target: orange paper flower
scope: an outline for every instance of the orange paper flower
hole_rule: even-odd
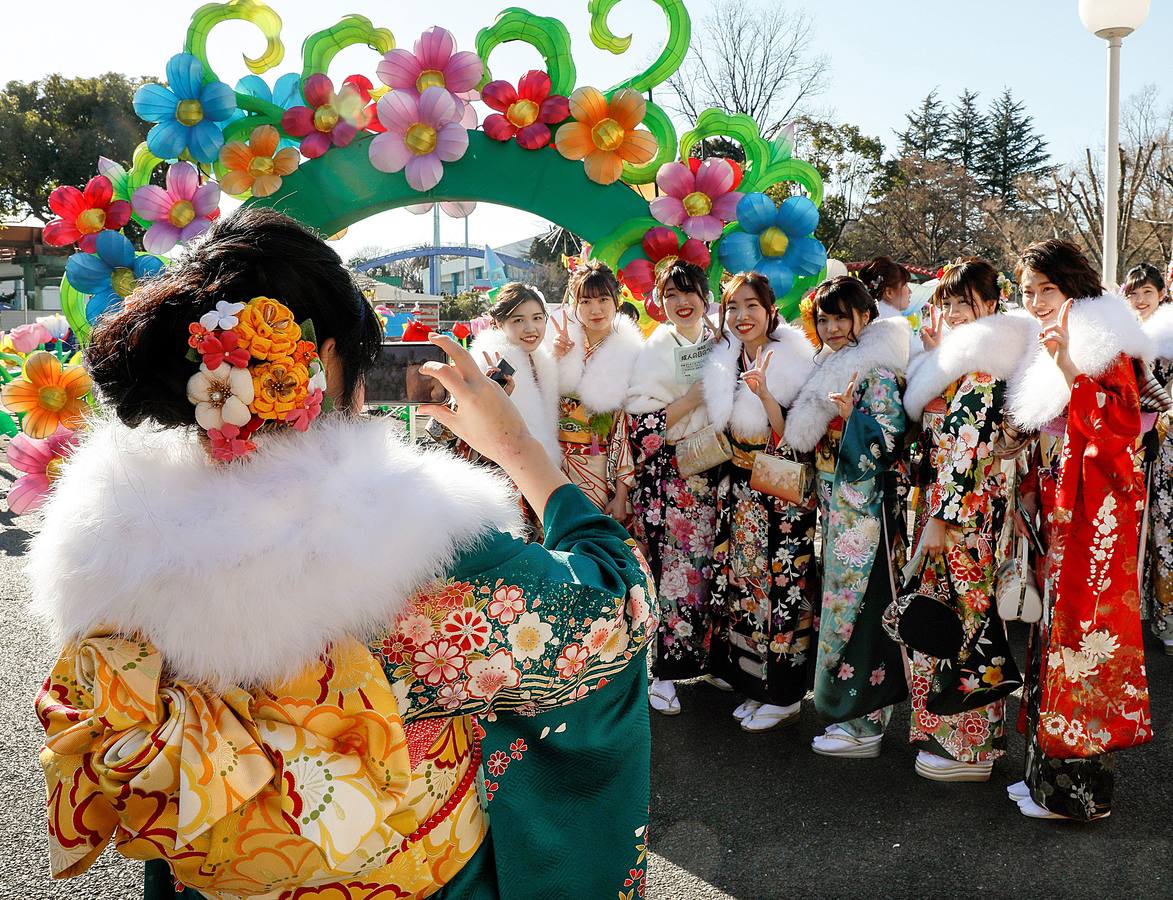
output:
[[[239,346],[249,352],[251,356],[261,360],[271,360],[292,355],[296,350],[301,339],[301,330],[294,318],[292,311],[278,301],[263,296],[252,299],[238,315],[238,324],[232,329],[240,337]]]
[[[82,422],[87,407],[83,399],[91,390],[91,378],[81,366],[63,366],[53,353],[38,350],[27,358],[22,377],[4,385],[0,399],[7,409],[16,414],[23,414],[22,429],[30,438],[47,439],[61,426],[75,431]]]
[[[637,165],[649,162],[659,149],[655,137],[646,130],[636,130],[646,114],[646,102],[638,92],[628,89],[617,92],[610,101],[596,88],[584,87],[576,90],[569,98],[570,114],[574,120],[561,126],[554,137],[558,153],[571,160],[585,159],[586,174],[591,180],[601,184],[612,184],[621,178],[624,161]]]
[[[289,147],[279,150],[280,133],[272,125],[261,125],[253,130],[248,142],[236,141],[227,144],[220,150],[220,162],[226,171],[220,179],[221,189],[230,195],[241,196],[251,191],[254,197],[265,197],[274,193],[280,188],[283,178],[298,169],[300,154],[296,148]]]
[[[304,403],[308,393],[309,372],[306,366],[295,363],[291,357],[281,357],[256,366],[252,370],[254,389],[254,399],[250,407],[251,411],[263,420],[284,420],[290,412]]]

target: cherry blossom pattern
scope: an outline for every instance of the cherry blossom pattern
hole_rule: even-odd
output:
[[[429,87],[417,98],[408,92],[394,91],[382,97],[377,106],[379,121],[386,130],[372,139],[368,151],[371,164],[380,171],[391,173],[405,171],[406,180],[414,191],[425,192],[435,187],[443,176],[443,162],[456,162],[463,157],[468,147],[468,133],[459,121],[460,112],[452,95],[441,87]]]
[[[504,625],[509,625],[524,611],[526,604],[523,590],[519,586],[509,585],[503,585],[494,591],[488,606],[488,615]]]
[[[454,36],[445,29],[435,26],[426,30],[415,43],[413,52],[398,47],[386,53],[376,69],[377,77],[395,92],[419,99],[431,88],[439,88],[447,92],[454,102],[457,114],[455,120],[466,129],[476,128],[477,116],[469,102],[477,97],[475,88],[483,76],[483,63],[476,54],[468,51],[457,51]]]
[[[737,206],[743,195],[734,189],[740,181],[740,169],[726,159],[714,158],[703,161],[691,160],[697,167],[680,162],[664,165],[657,171],[656,182],[663,194],[650,202],[650,211],[655,218],[667,225],[680,227],[689,237],[704,241],[713,241],[720,237],[725,224],[737,217]]]
[[[114,190],[111,181],[102,174],[90,179],[83,190],[70,186],[60,186],[51,191],[48,202],[50,209],[59,216],[46,224],[43,231],[44,243],[55,246],[65,246],[76,243],[82,252],[91,253],[95,251],[97,235],[104,230],[118,231],[130,221],[131,207],[127,201],[113,199]]]
[[[551,94],[552,84],[549,76],[541,70],[531,70],[522,77],[516,88],[510,82],[502,80],[490,82],[482,90],[482,100],[495,111],[485,119],[484,130],[487,136],[496,141],[505,142],[515,139],[524,150],[536,150],[547,146],[552,138],[550,126],[564,121],[569,115],[569,102],[566,97]]]
[[[137,188],[132,197],[132,205],[136,213],[151,224],[144,237],[143,246],[150,253],[166,253],[178,243],[185,243],[205,231],[219,214],[220,186],[212,180],[201,185],[198,170],[189,162],[180,162],[168,167],[165,189],[152,184]]]

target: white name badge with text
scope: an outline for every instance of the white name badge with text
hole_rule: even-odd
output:
[[[701,374],[703,367],[704,361],[713,344],[713,340],[707,340],[695,345],[680,346],[674,349],[675,381],[680,384],[693,384],[701,380]]]

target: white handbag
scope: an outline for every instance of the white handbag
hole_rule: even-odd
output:
[[[1021,621],[1027,623],[1036,623],[1042,618],[1043,608],[1041,597],[1037,589],[1034,574],[1028,560],[1028,541],[1018,535],[1017,542],[1020,549],[1017,557],[1003,562],[998,568],[995,575],[995,592],[998,614],[1003,621]]]

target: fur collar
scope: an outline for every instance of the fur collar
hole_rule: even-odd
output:
[[[885,368],[903,377],[909,362],[910,328],[907,318],[900,316],[873,320],[865,329],[855,345],[850,345],[837,352],[824,348],[816,358],[812,375],[804,384],[787,417],[785,441],[801,453],[812,450],[825,433],[828,426],[837,414],[836,406],[828,399],[828,394],[843,390],[851,380],[852,374],[858,372],[861,383],[874,369]]]
[[[1155,358],[1164,361],[1173,361],[1173,303],[1164,303],[1142,324],[1142,328],[1155,344]]]
[[[926,405],[944,392],[947,387],[966,375],[975,372],[983,372],[1000,381],[1008,379],[1033,343],[1038,331],[1037,322],[1024,310],[1016,310],[985,317],[945,333],[937,347],[916,357],[909,366],[907,386],[904,397],[905,406],[911,421],[919,421]]]
[[[726,331],[726,340],[718,340],[706,361],[703,375],[705,400],[710,420],[717,429],[729,427],[739,437],[750,440],[768,436],[770,429],[769,421],[761,401],[740,379],[739,361],[743,346],[734,334]],[[774,351],[766,373],[767,388],[783,409],[790,407],[804,382],[811,374],[815,349],[801,330],[795,326],[782,324],[772,334],[762,353]]]
[[[1079,372],[1094,378],[1106,371],[1121,353],[1137,359],[1153,359],[1154,341],[1144,330],[1134,312],[1124,299],[1114,294],[1105,294],[1098,297],[1077,300],[1072,306],[1069,318],[1070,352],[1074,364]],[[1021,429],[1035,431],[1062,415],[1069,402],[1071,390],[1066,380],[1045,349],[1036,343],[1025,356],[1009,380],[1006,407],[1015,426]]]
[[[634,369],[626,401],[626,408],[631,414],[640,415],[662,410],[686,394],[692,385],[677,383],[675,369],[675,353],[679,346],[692,346],[683,337],[679,337],[671,325],[661,325],[654,330],[643,346]],[[708,423],[707,414],[702,404],[668,430],[669,441],[677,441],[705,427]]]
[[[458,554],[488,533],[519,528],[517,502],[505,478],[475,467],[442,450],[424,450],[405,443],[385,420],[359,420],[328,416],[305,432],[267,436],[251,460],[226,466],[210,464],[192,432],[96,423],[70,460],[47,505],[43,529],[33,541],[27,562],[36,613],[48,619],[58,646],[103,628],[143,636],[156,645],[177,677],[223,689],[230,685],[264,686],[294,677],[337,639],[373,637],[383,630],[417,589],[446,572]]]
[[[575,395],[591,414],[613,412],[624,407],[634,366],[643,346],[643,336],[638,326],[625,316],[617,315],[613,323],[612,332],[596,350],[588,361],[584,363],[586,343],[584,329],[575,319],[569,319],[568,335],[575,345],[558,363],[561,396]],[[547,330],[547,341],[552,343],[554,332],[552,327]]]
[[[484,372],[489,368],[483,353],[488,353],[491,359],[497,353],[514,367],[514,389],[511,399],[520,412],[530,431],[546,450],[555,464],[560,467],[562,462],[562,453],[558,438],[558,410],[559,398],[557,365],[544,343],[531,354],[509,341],[504,332],[496,328],[483,330],[475,339],[469,349],[476,363]]]

